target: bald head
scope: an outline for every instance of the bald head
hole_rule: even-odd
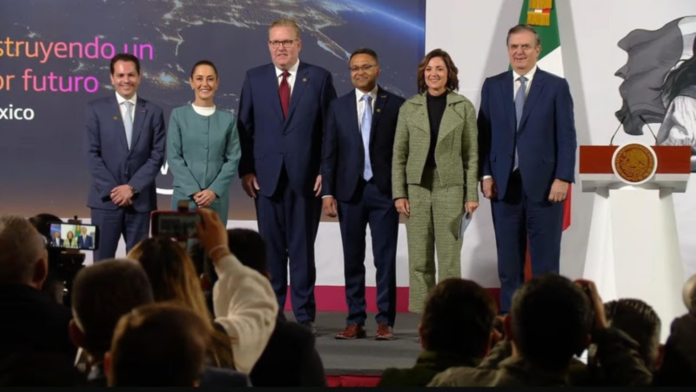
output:
[[[44,240],[39,233],[27,219],[17,216],[2,216],[0,220],[0,284],[23,284],[32,286],[36,288],[40,288],[47,275],[47,255]]]

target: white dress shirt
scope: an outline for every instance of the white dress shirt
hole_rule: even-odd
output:
[[[363,96],[367,93],[365,93],[360,90],[356,88],[355,90],[356,94],[357,112],[358,126],[360,130],[362,118],[365,108],[365,103],[363,100]],[[371,110],[374,114],[374,109],[377,93],[378,87],[377,85],[368,93],[371,97]]]
[[[519,74],[513,70],[513,80],[514,84],[513,89],[513,102],[517,91],[521,85],[519,79],[521,76],[525,76],[527,80],[526,83],[525,100],[530,92],[532,81],[533,83],[533,78],[537,69],[536,64],[527,74],[523,75]]]
[[[127,101],[131,102],[130,118],[133,122],[134,119],[135,109],[137,101],[137,93],[133,95],[130,99],[127,100],[123,97],[120,94],[116,93],[116,97],[119,107],[122,119],[125,121],[126,115],[126,106],[124,103]]]
[[[297,72],[300,62],[298,58],[298,60],[292,67],[287,70],[290,75],[286,78],[290,89],[290,95],[292,95],[293,90]],[[282,81],[282,75],[284,71],[276,66],[276,69],[277,82],[279,86]]]

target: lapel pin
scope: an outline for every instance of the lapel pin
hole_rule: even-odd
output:
[[[118,120],[119,119],[118,116],[114,116],[113,118],[114,120]]]
[[[303,78],[302,81],[305,82],[308,80],[305,78]]]
[[[382,109],[378,108],[377,107],[376,112],[380,113],[382,111],[380,110]]]
[[[385,95],[381,95],[381,98],[385,98],[388,96]]]

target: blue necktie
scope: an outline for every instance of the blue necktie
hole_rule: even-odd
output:
[[[133,126],[133,122],[131,114],[131,110],[132,104],[130,101],[125,101],[124,103],[126,110],[124,118],[124,124],[127,142],[128,149],[131,149],[132,132]]]
[[[519,132],[520,123],[522,118],[524,104],[525,100],[526,86],[527,77],[522,76],[517,79],[520,81],[520,86],[517,91],[515,97],[516,123],[516,128]],[[519,161],[517,149],[518,141],[517,134],[516,137],[514,161],[513,171],[517,170],[519,166]]]
[[[362,117],[361,123],[360,125],[365,153],[364,172],[363,176],[365,181],[369,181],[373,176],[370,159],[370,152],[369,148],[372,118],[372,111],[371,102],[372,98],[369,94],[365,94],[362,98],[365,104]]]

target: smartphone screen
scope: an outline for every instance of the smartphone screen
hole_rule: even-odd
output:
[[[96,225],[82,224],[56,223],[50,224],[50,239],[49,246],[52,248],[64,249],[85,250],[91,251],[98,248],[98,235]]]
[[[152,216],[152,236],[165,236],[180,239],[187,239],[195,236],[197,231],[196,223],[201,221],[200,215],[195,212],[155,211]]]

